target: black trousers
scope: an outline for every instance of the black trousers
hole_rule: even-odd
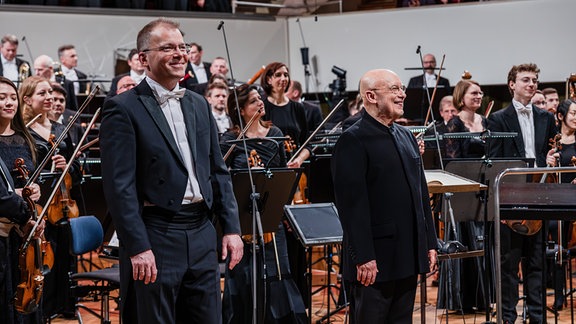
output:
[[[357,282],[352,286],[353,301],[350,312],[353,318],[355,323],[372,323],[370,324],[384,323],[389,324],[412,323],[412,316],[416,292],[417,282],[417,274],[403,279],[378,283],[365,287]]]
[[[530,319],[530,323],[543,323],[542,304],[542,273],[543,269],[542,250],[542,234],[540,231],[534,235],[528,236],[519,234],[511,230],[507,225],[501,224],[501,260],[502,320],[514,323],[517,317],[516,307],[519,299],[519,289],[518,291],[519,279],[518,274],[520,261],[522,260],[524,294],[526,295],[526,302]]]
[[[216,248],[216,233],[212,223],[208,221],[207,215],[208,211],[204,204],[204,208],[186,207],[173,217],[167,217],[157,208],[146,207],[143,214],[156,263],[158,273],[156,282],[146,285],[141,281],[133,281],[132,276],[132,266],[129,258],[120,246],[121,292],[123,298],[122,319],[124,323],[199,323],[218,324],[221,320],[220,276]]]

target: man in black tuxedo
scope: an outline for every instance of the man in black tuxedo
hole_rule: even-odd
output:
[[[191,43],[190,45],[189,62],[186,68],[184,80],[179,84],[186,88],[194,91],[197,85],[200,84],[207,83],[210,79],[212,75],[210,69],[211,63],[202,61],[203,51],[202,46],[196,43]]]
[[[74,92],[77,96],[77,94],[86,94],[87,84],[85,81],[87,80],[87,75],[76,68],[78,64],[78,56],[74,45],[67,45],[63,45],[58,48],[58,55],[61,65],[61,73],[65,76],[67,80],[73,82],[74,86]]]
[[[421,89],[418,94],[421,96],[421,107],[405,107],[413,110],[418,108],[420,112],[416,114],[409,110],[407,116],[412,116],[420,114],[421,111],[424,116],[420,116],[423,122],[426,117],[426,113],[429,107],[428,96],[426,92],[428,88],[435,88],[437,84],[437,98],[450,94],[450,85],[449,80],[443,77],[439,77],[436,73],[436,59],[434,55],[430,54],[424,54],[422,62],[425,73],[411,78],[409,81],[407,88],[412,89]],[[434,115],[440,122],[437,100],[433,103]],[[429,89],[429,93],[432,94],[432,89]]]
[[[44,55],[39,55],[34,61],[34,67],[35,75],[43,77],[53,82],[57,82],[65,89],[66,93],[66,107],[73,111],[78,111],[78,103],[77,98],[74,92],[74,86],[73,82],[69,81],[61,74],[57,76],[55,74],[54,67],[54,63],[51,57]]]
[[[345,280],[353,282],[352,291],[351,315],[356,323],[411,323],[418,275],[436,269],[437,241],[431,213],[427,186],[418,145],[410,130],[393,122],[403,115],[403,103],[406,95],[399,77],[391,70],[373,70],[366,73],[360,81],[360,91],[365,109],[361,119],[342,133],[336,145],[332,160],[332,173],[336,203],[343,230],[343,271]]]
[[[110,88],[106,96],[106,100],[118,93],[118,84],[120,80],[126,76],[130,76],[133,81],[138,84],[143,80],[146,75],[144,68],[140,62],[139,57],[139,53],[137,49],[133,49],[128,53],[127,63],[130,68],[130,71],[125,73],[120,74],[114,77],[111,82]]]
[[[243,245],[241,238],[237,207],[232,188],[231,179],[221,155],[216,125],[206,99],[188,90],[179,88],[178,81],[183,77],[188,59],[188,47],[184,42],[178,23],[161,18],[150,22],[138,33],[137,42],[141,62],[147,70],[147,77],[136,87],[109,99],[104,104],[100,135],[104,193],[120,241],[121,303],[122,321],[126,323],[174,323],[178,322],[219,323],[221,318],[221,300],[215,229],[209,219],[214,212],[223,230],[222,259],[229,257],[228,268],[233,268],[242,257]]]
[[[513,66],[508,74],[508,86],[513,98],[509,106],[490,115],[488,120],[489,130],[493,132],[514,132],[518,133],[517,137],[492,139],[489,143],[489,157],[528,158],[534,158],[538,167],[546,167],[546,156],[549,149],[548,142],[556,135],[556,128],[553,114],[532,106],[531,99],[537,90],[539,69],[534,63]],[[523,280],[530,323],[544,323],[542,307],[542,273],[543,269],[542,250],[542,237],[540,232],[530,236],[523,235],[513,231],[507,225],[501,225],[502,275],[502,318],[504,322],[514,323],[517,317],[516,306],[518,302],[518,270],[521,257],[523,265]]]
[[[22,77],[27,77],[31,76],[30,64],[26,61],[17,58],[17,52],[19,41],[15,35],[8,34],[2,37],[0,41],[1,45],[0,50],[0,76],[3,76],[16,83],[20,82]],[[21,77],[20,72],[24,72]]]

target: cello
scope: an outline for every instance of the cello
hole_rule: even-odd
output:
[[[50,243],[44,239],[42,234],[42,237],[33,239],[32,244],[25,245],[18,251],[18,264],[21,280],[16,288],[16,296],[14,300],[14,307],[19,313],[28,314],[35,312],[39,307],[43,293],[44,277],[50,270],[54,263],[54,254]],[[40,207],[31,199],[32,190],[27,186],[23,188],[22,195],[28,205],[31,214],[31,219],[35,221],[36,225],[31,229],[30,235],[34,235],[39,221],[38,216]],[[15,161],[15,167],[25,179],[28,179],[28,170],[26,169],[24,159],[20,158]]]

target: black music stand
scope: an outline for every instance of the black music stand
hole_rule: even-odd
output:
[[[338,307],[331,312],[330,307],[331,299],[337,306],[337,300],[332,294],[332,288],[338,288],[336,285],[331,283],[331,275],[333,262],[332,257],[333,245],[341,244],[343,232],[335,205],[332,203],[317,203],[319,204],[286,205],[284,208],[285,213],[292,228],[295,229],[295,233],[298,239],[304,247],[320,246],[324,246],[327,252],[324,258],[327,263],[327,275],[326,284],[312,292],[309,296],[310,311],[312,308],[312,295],[328,288],[327,301],[327,313],[316,323],[320,323],[325,320],[329,321],[331,316],[347,306],[347,303]],[[309,248],[308,259],[308,285],[312,288],[312,252]],[[309,322],[311,323],[312,314],[309,315]]]
[[[262,228],[263,232],[275,232],[282,218],[284,205],[290,202],[296,190],[297,185],[303,169],[287,168],[275,168],[271,169],[251,169],[256,193],[260,194],[257,204],[262,217]],[[237,200],[240,221],[242,233],[252,233],[252,201],[251,197],[252,191],[248,170],[232,170],[232,182],[235,196]]]
[[[233,189],[238,205],[239,219],[242,233],[250,233],[255,261],[253,265],[253,287],[256,291],[253,296],[258,314],[254,314],[253,323],[263,322],[266,309],[266,302],[267,272],[265,264],[264,245],[263,239],[260,235],[269,232],[277,232],[283,213],[283,206],[290,201],[296,189],[302,170],[294,168],[276,168],[274,169],[240,169],[231,171]],[[264,292],[260,294],[256,293],[259,289],[257,284],[256,275],[260,275],[262,285]],[[253,202],[256,202],[257,208],[253,208]],[[258,228],[254,228],[254,224],[258,224]]]

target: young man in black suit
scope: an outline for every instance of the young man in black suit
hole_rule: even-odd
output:
[[[514,132],[518,133],[517,137],[492,139],[489,144],[489,157],[528,158],[534,158],[538,167],[546,167],[546,156],[549,149],[549,141],[557,133],[553,114],[532,106],[531,99],[536,92],[538,85],[538,75],[540,71],[536,64],[531,63],[513,66],[508,74],[508,87],[513,97],[510,105],[490,115],[488,120],[489,130],[493,132]],[[501,223],[502,279],[502,318],[505,323],[514,323],[517,317],[516,307],[519,298],[518,289],[519,280],[518,271],[521,258],[523,263],[523,273],[524,291],[531,324],[538,323],[544,323],[542,307],[542,273],[543,269],[541,232],[528,236],[512,231],[507,225]]]
[[[183,77],[188,59],[188,47],[184,42],[178,23],[165,19],[157,19],[146,25],[138,34],[137,43],[141,61],[147,70],[147,76],[137,87],[113,97],[104,103],[100,135],[104,190],[109,209],[120,240],[121,310],[123,323],[173,323],[178,322],[219,323],[221,318],[221,300],[215,229],[209,219],[214,212],[223,229],[222,258],[230,257],[228,267],[233,268],[241,259],[243,251],[237,208],[230,177],[220,151],[217,128],[206,99],[188,90],[179,88],[178,82]]]
[[[366,73],[360,81],[360,91],[365,109],[361,119],[345,131],[338,140],[332,159],[332,171],[336,201],[343,230],[343,271],[345,280],[353,282],[352,291],[351,315],[355,323],[411,323],[418,275],[436,269],[437,241],[430,206],[427,186],[418,145],[411,131],[393,122],[404,114],[403,105],[406,95],[399,77],[391,70],[373,70]]]
[[[189,62],[186,69],[185,74],[185,80],[181,82],[181,86],[199,93],[196,89],[198,84],[208,83],[212,75],[210,69],[211,63],[202,61],[203,51],[202,46],[196,43],[191,43],[190,45]]]

